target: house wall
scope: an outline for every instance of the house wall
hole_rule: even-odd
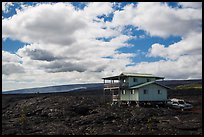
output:
[[[124,94],[123,95],[121,90],[120,95],[120,100],[123,101],[160,101],[167,100],[167,89],[161,86],[155,84],[151,84],[146,86],[145,86],[138,89],[134,89],[134,95],[133,93],[132,95],[130,90],[126,90],[126,93]],[[146,94],[144,94],[144,89],[146,89],[148,93]],[[158,94],[158,90],[160,90],[161,94]]]
[[[147,78],[148,79],[151,81],[155,81],[156,79],[155,78],[151,78],[139,77],[128,77],[127,80],[129,84],[129,87],[139,84],[147,82]],[[134,80],[132,79],[137,78],[137,82],[132,81]]]
[[[123,95],[121,91],[120,93],[120,100],[125,101],[137,101],[138,99],[139,90],[135,89],[134,90],[134,94],[131,94],[131,90],[124,90],[127,92],[124,94]]]
[[[161,86],[155,84],[152,84],[139,88],[139,101],[160,101],[167,100],[167,89]],[[148,93],[146,94],[144,94],[144,90],[146,89]],[[158,90],[160,90],[161,94],[158,94]]]

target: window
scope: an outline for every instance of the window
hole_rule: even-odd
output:
[[[134,90],[131,90],[131,94],[134,94]]]
[[[178,101],[179,104],[185,104],[185,102],[183,101]]]
[[[162,91],[158,90],[158,94],[161,94],[161,92]]]
[[[144,89],[144,94],[148,94],[148,93],[146,89]]]
[[[150,82],[150,79],[147,79],[147,82]]]
[[[133,78],[133,82],[138,82],[137,78]]]
[[[125,90],[122,90],[122,94],[126,94]]]
[[[125,84],[126,80],[126,79],[124,79],[123,81]]]

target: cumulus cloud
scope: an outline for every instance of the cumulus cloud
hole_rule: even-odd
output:
[[[11,53],[6,51],[2,50],[2,62],[20,62],[21,60],[21,59],[18,55],[14,54]]]
[[[22,56],[27,56],[29,57],[33,60],[49,61],[53,61],[59,59],[63,58],[62,57],[58,57],[53,54],[52,52],[42,49],[36,49],[38,48],[32,49],[28,47],[24,48],[19,50],[19,54]]]
[[[179,58],[180,56],[187,55],[201,55],[202,53],[202,33],[191,33],[186,37],[182,39],[182,40],[178,42],[168,46],[169,47],[166,47],[163,45],[157,43],[152,45],[152,46],[149,50],[149,56],[151,56],[155,57],[159,56],[164,58],[175,59]]]
[[[185,8],[202,8],[202,2],[179,2],[178,4]]]
[[[2,2],[2,12],[6,12],[5,13],[9,12],[9,7],[12,6],[13,6],[13,2]]]
[[[2,19],[2,38],[9,38],[29,43],[21,48],[14,54],[2,50],[3,58],[2,68],[3,72],[2,78],[5,85],[4,89],[14,89],[8,83],[16,84],[18,88],[23,87],[22,82],[25,87],[43,86],[72,83],[102,82],[101,78],[107,76],[119,74],[124,71],[150,73],[172,79],[199,78],[202,76],[202,15],[202,8],[197,5],[188,6],[183,4],[182,8],[170,8],[167,4],[157,3],[146,3],[130,4],[125,6],[120,10],[114,9],[114,3],[87,3],[85,7],[79,10],[69,3],[42,3],[31,6],[26,6],[22,9],[18,9],[17,13],[11,17]],[[172,35],[180,36],[182,41],[168,45],[163,45],[159,43],[155,43],[150,47],[147,57],[161,57],[165,59],[154,62],[134,62],[132,58],[137,56],[137,52],[133,53],[121,53],[117,50],[123,47],[135,46],[127,42],[133,38],[130,28],[128,35],[124,34],[124,29],[128,24],[138,29],[142,29],[151,35],[166,38]],[[113,20],[105,22],[101,16],[108,16],[113,13]],[[189,66],[195,66],[190,69]],[[29,84],[31,81],[33,85]]]
[[[2,22],[2,33],[3,38],[11,37],[11,38],[23,41],[23,42],[32,43],[36,42],[41,43],[53,43],[57,44],[68,45],[74,42],[75,38],[71,35],[78,29],[80,29],[86,27],[86,24],[79,18],[77,18],[75,14],[77,14],[71,5],[65,5],[61,3],[58,3],[53,5],[47,4],[41,4],[41,5],[28,8],[22,11],[8,19],[4,19]]]
[[[16,73],[23,73],[25,72],[24,68],[20,62],[21,62],[21,58],[15,54],[10,53],[6,51],[2,51],[2,74],[5,75],[10,75]]]
[[[92,3],[88,3],[84,9],[83,12],[86,16],[88,18],[92,19],[97,17],[98,16],[102,15],[106,15],[110,14],[113,10],[112,8],[113,4],[108,2],[90,2]]]
[[[2,63],[2,74],[9,75],[15,73],[24,73],[25,72],[23,67],[21,67],[23,66],[17,63]]]
[[[202,8],[195,9],[189,8],[176,9],[174,8],[169,7],[167,4],[163,3],[164,4],[157,2],[141,2],[136,5],[132,4],[128,5],[124,7],[124,10],[120,11],[115,11],[115,12],[112,23],[109,23],[110,26],[119,26],[132,25],[137,27],[142,30],[144,30],[149,34],[153,36],[158,36],[166,38],[171,35],[176,36],[185,35],[192,32],[192,31],[201,32],[202,30]]]
[[[187,56],[182,56],[176,60],[162,60],[155,62],[143,62],[136,64],[137,65],[127,67],[127,70],[131,72],[132,71],[148,73],[151,73],[159,76],[163,76],[167,79],[179,79],[202,78],[202,55],[191,55]]]

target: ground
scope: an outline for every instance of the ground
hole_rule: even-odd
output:
[[[153,106],[137,107],[134,105],[129,106],[125,105],[119,107],[118,105],[111,106],[110,97],[107,95],[105,99],[101,94],[97,94],[91,95],[91,91],[89,94],[79,92],[74,94],[69,93],[40,94],[10,95],[2,95],[2,134],[5,135],[202,135],[202,93],[200,90],[190,91],[177,91],[179,90],[169,92],[169,97],[174,97],[181,98],[193,104],[194,108],[190,111],[183,111],[161,107],[158,108]]]

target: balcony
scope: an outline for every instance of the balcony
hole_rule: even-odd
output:
[[[105,83],[104,85],[104,89],[120,89],[118,88],[123,89],[127,89],[128,87],[128,83],[127,82],[125,83],[120,82],[116,83]]]

